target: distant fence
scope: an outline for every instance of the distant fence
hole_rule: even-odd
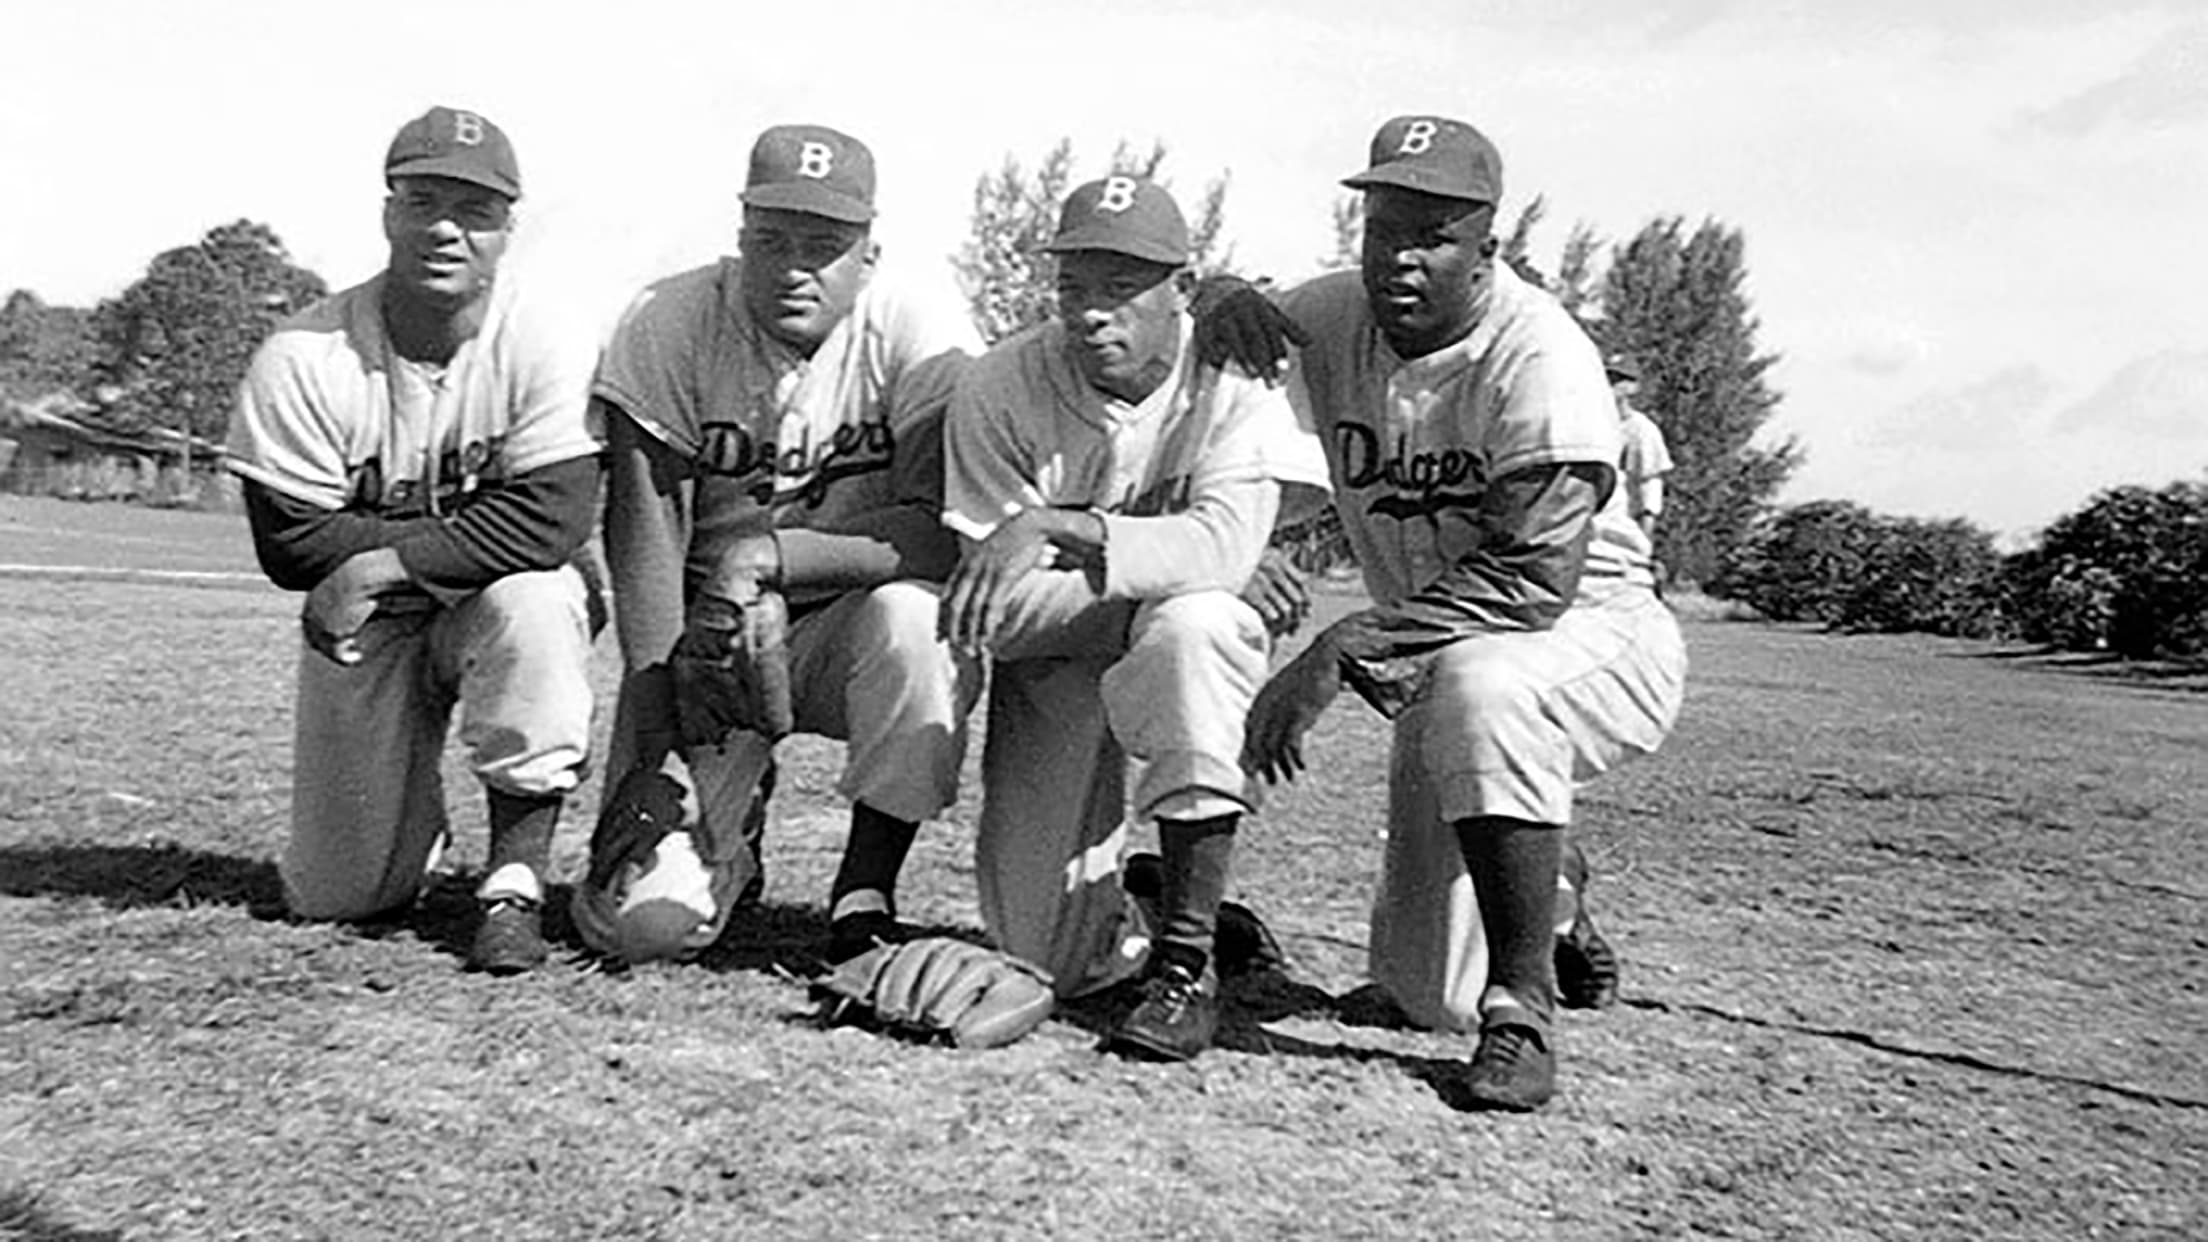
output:
[[[157,507],[233,512],[243,508],[235,479],[226,472],[208,468],[186,470],[173,462],[161,463],[149,458],[131,459],[103,456],[30,465],[19,461],[0,473],[0,492],[76,500],[133,503]]]

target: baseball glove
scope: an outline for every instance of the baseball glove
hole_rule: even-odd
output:
[[[719,745],[733,729],[756,731],[771,742],[788,735],[795,726],[789,667],[787,606],[779,593],[767,589],[743,605],[713,594],[701,595],[689,608],[685,629],[670,657],[680,738],[684,746]]]
[[[813,985],[823,1001],[822,1017],[828,1022],[867,1020],[891,1030],[924,1038],[946,1038],[961,1048],[990,1048],[1012,1043],[1035,1029],[1054,1009],[1054,993],[1049,975],[1027,962],[986,947],[944,936],[883,945],[848,960]]]

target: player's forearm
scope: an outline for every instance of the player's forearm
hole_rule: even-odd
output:
[[[1104,595],[1108,598],[1149,598],[1202,589],[1240,591],[1254,573],[1274,525],[1281,494],[1278,483],[1262,479],[1223,486],[1197,498],[1184,512],[1148,518],[1105,514]]]
[[[248,480],[242,490],[258,562],[274,584],[288,590],[310,590],[339,566],[361,552],[391,546],[414,531],[436,522],[430,518],[389,519],[371,513],[323,509]]]
[[[456,513],[409,532],[392,545],[415,581],[439,594],[475,591],[513,573],[555,569],[567,562],[589,535],[597,510],[602,467],[595,456],[572,459],[547,466],[468,497]]]
[[[1376,709],[1391,717],[1407,705],[1421,677],[1426,658],[1444,646],[1481,633],[1550,629],[1575,599],[1595,516],[1609,485],[1608,473],[1600,466],[1556,466],[1520,472],[1492,485],[1480,515],[1481,543],[1427,587],[1398,603],[1366,609],[1330,627],[1327,638],[1337,650],[1344,680]]]
[[[640,429],[624,413],[608,411],[607,492],[603,545],[615,600],[615,629],[626,667],[637,671],[665,661],[682,631],[684,620],[684,576],[692,527],[688,516],[691,490],[686,469],[675,452]]]
[[[959,551],[956,535],[942,526],[931,506],[901,505],[873,512],[835,532],[785,527],[774,534],[780,554],[780,581],[783,591],[795,593],[853,590],[901,579],[946,580],[957,563]]]

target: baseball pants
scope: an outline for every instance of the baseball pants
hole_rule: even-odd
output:
[[[936,636],[939,585],[917,581],[900,581],[844,594],[793,619],[788,640],[795,729],[847,742],[846,761],[838,791],[846,798],[913,823],[937,818],[954,802],[965,748],[965,720],[979,692],[978,662],[959,656]],[[660,898],[696,910],[699,922],[680,926],[681,944],[659,944],[657,931],[638,940],[622,928],[618,894],[583,894],[598,941],[636,959],[686,955],[715,940],[744,892],[762,875],[760,785],[772,768],[772,748],[758,735],[738,730],[722,745],[685,748],[682,755],[696,803],[698,860],[688,874],[652,878]],[[612,772],[625,772],[642,759],[658,764],[661,756],[640,756],[625,697],[611,747]]]
[[[592,706],[588,667],[591,641],[583,580],[574,568],[512,574],[449,606],[375,617],[362,632],[363,662],[345,667],[302,645],[296,705],[292,831],[279,867],[292,913],[309,919],[359,919],[403,906],[418,895],[431,854],[449,832],[440,765],[454,707],[459,706],[459,734],[475,774],[486,786],[529,798],[561,794],[577,787],[587,760]]]
[[[1049,970],[1060,996],[1075,996],[1108,986],[1143,969],[1150,932],[1119,879],[1127,839],[1128,759],[1142,764],[1132,795],[1137,816],[1199,819],[1252,808],[1255,790],[1239,763],[1247,712],[1267,672],[1269,639],[1256,612],[1230,592],[1202,591],[1148,601],[1102,601],[1079,573],[1043,571],[1023,581],[996,644],[983,763],[984,796],[976,842],[977,882],[984,923],[999,947]]]
[[[1676,722],[1683,695],[1687,658],[1675,618],[1654,595],[1639,592],[1613,604],[1571,609],[1548,631],[1484,634],[1441,650],[1422,694],[1395,721],[1390,767],[1389,831],[1368,945],[1369,972],[1416,1023],[1437,1029],[1476,1030],[1489,959],[1479,912],[1454,825],[1466,817],[1496,816],[1561,826],[1569,823],[1575,786],[1633,757],[1654,752]]]

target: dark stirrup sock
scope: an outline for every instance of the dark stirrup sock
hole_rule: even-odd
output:
[[[1160,939],[1202,950],[1207,962],[1214,949],[1218,909],[1231,876],[1232,857],[1240,814],[1230,814],[1199,820],[1158,820],[1158,829],[1165,876],[1161,905],[1163,925],[1159,930]]]
[[[489,838],[488,872],[494,874],[503,867],[516,864],[526,867],[541,881],[549,872],[554,835],[564,802],[564,794],[533,796],[515,794],[488,788]]]
[[[1454,825],[1477,896],[1490,953],[1489,989],[1505,989],[1517,1002],[1545,1018],[1554,1011],[1554,929],[1558,868],[1563,834],[1557,826],[1501,817],[1467,817]]]
[[[902,868],[917,835],[919,824],[896,818],[863,803],[854,803],[844,856],[832,884],[829,902],[832,917],[841,898],[867,889],[881,893],[886,913],[894,910],[894,890]]]

